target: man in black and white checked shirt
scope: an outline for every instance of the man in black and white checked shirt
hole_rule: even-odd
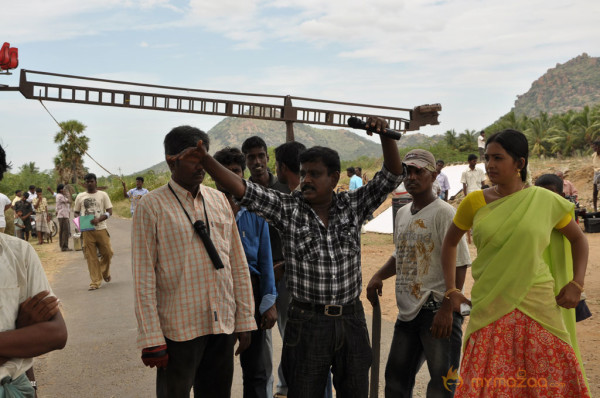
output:
[[[245,181],[217,163],[200,145],[193,150],[186,150],[179,155],[181,160],[197,159],[215,180],[251,211],[256,212],[281,231],[283,240],[289,291],[292,297],[285,334],[282,361],[285,378],[288,384],[288,397],[322,397],[330,367],[334,376],[334,385],[338,397],[368,397],[368,372],[371,364],[372,356],[363,308],[359,298],[361,289],[360,228],[365,220],[403,180],[403,168],[395,141],[381,136],[384,166],[369,183],[354,191],[335,194],[334,190],[340,178],[340,160],[336,151],[323,147],[310,148],[301,155],[301,192],[286,194]],[[387,126],[383,119],[373,118],[366,123],[381,131]]]

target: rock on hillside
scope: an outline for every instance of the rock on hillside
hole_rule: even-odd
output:
[[[560,114],[571,110],[580,110],[587,105],[591,106],[600,103],[600,58],[587,56],[589,55],[584,53],[563,64],[557,64],[555,68],[551,68],[542,76],[534,82],[527,93],[517,96],[513,110],[517,116],[525,115],[529,117],[537,117],[541,111],[551,114]]]

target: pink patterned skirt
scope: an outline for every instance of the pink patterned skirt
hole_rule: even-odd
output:
[[[495,322],[472,334],[467,343],[461,364],[459,384],[454,397],[520,397],[572,397],[576,398],[590,397],[579,363],[571,346],[552,334],[532,319],[516,309]]]

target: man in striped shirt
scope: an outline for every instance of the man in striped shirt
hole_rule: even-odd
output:
[[[402,182],[404,173],[395,140],[381,136],[381,140],[385,164],[369,183],[353,191],[336,194],[334,190],[340,178],[340,160],[336,151],[323,147],[312,147],[300,155],[301,190],[288,194],[264,188],[249,181],[245,181],[215,161],[201,144],[178,155],[180,159],[197,159],[214,179],[244,206],[262,216],[282,232],[288,286],[292,299],[288,312],[289,316],[285,331],[282,359],[289,397],[322,397],[330,368],[334,377],[333,381],[338,397],[366,397],[368,393],[368,375],[372,356],[363,308],[359,298],[361,289],[360,242],[360,229],[366,218],[381,205],[391,191]],[[384,119],[374,118],[366,122],[377,131],[382,131],[387,125]]]
[[[142,350],[142,360],[146,366],[157,367],[157,397],[188,397],[193,386],[196,396],[211,397],[230,397],[233,372],[233,350],[236,339],[240,341],[236,355],[246,349],[250,342],[250,331],[256,329],[252,288],[245,255],[230,205],[222,192],[200,185],[204,175],[202,164],[192,159],[176,159],[172,156],[202,140],[208,150],[208,135],[191,126],[180,126],[172,130],[164,139],[166,159],[172,174],[170,183],[143,196],[134,212],[132,234],[132,263],[135,291],[135,310],[138,323],[138,345]],[[194,229],[200,220],[205,224],[204,235]],[[216,253],[208,254],[212,245]]]

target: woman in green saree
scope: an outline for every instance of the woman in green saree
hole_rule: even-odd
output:
[[[447,290],[445,296],[449,303],[439,315],[442,320],[452,311],[459,311],[461,303],[473,304],[467,329],[457,397],[588,397],[589,392],[578,356],[572,328],[566,324],[559,308],[575,308],[582,293],[589,249],[586,238],[572,218],[573,204],[543,188],[526,186],[528,144],[525,135],[515,130],[505,130],[489,137],[486,143],[485,156],[486,171],[494,187],[469,194],[461,203],[445,238],[442,249],[442,260]],[[569,281],[554,280],[549,266],[544,260],[544,253],[550,242],[551,233],[555,228],[570,241],[572,249],[573,278]],[[479,253],[472,265],[473,284],[470,302],[455,285],[455,269],[456,247],[460,239],[472,227],[473,239]],[[445,338],[448,332],[442,325],[431,330],[435,337]],[[555,283],[558,293],[555,297]]]

